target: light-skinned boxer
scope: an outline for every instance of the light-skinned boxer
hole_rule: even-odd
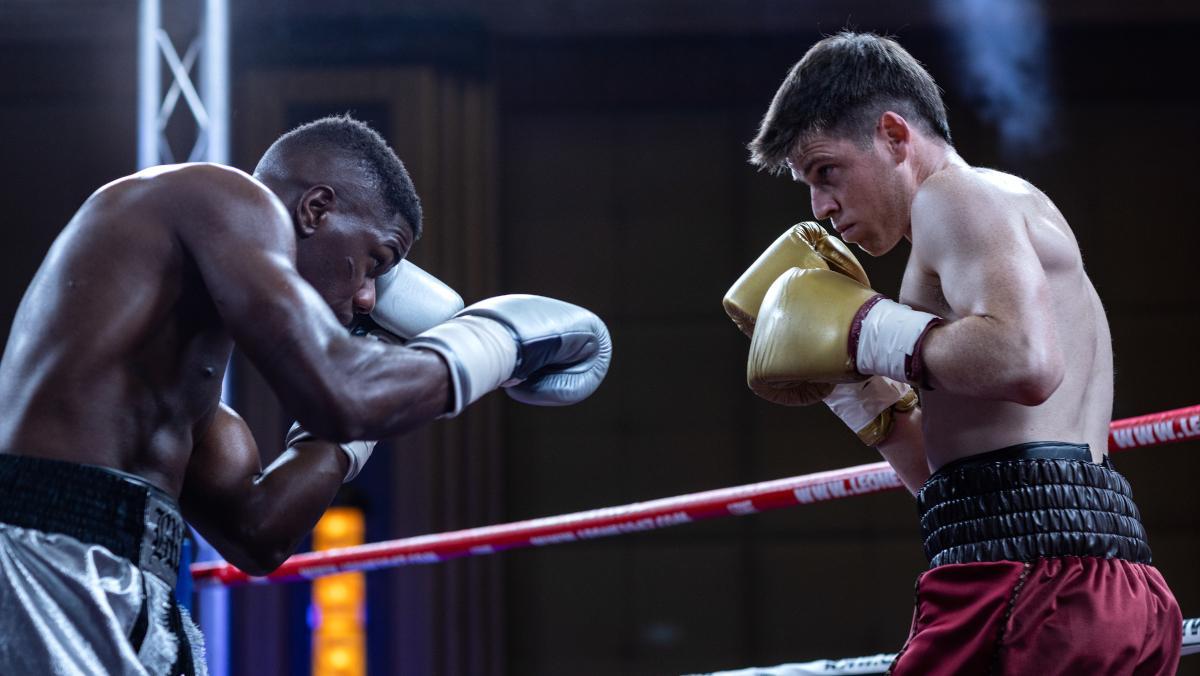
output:
[[[895,41],[870,34],[842,33],[817,42],[788,73],[750,146],[752,163],[808,185],[814,216],[830,223],[841,239],[877,257],[892,251],[903,238],[912,242],[898,302],[875,292],[858,266],[814,224],[796,227],[764,254],[726,295],[726,308],[739,326],[751,328],[747,381],[758,395],[785,405],[824,402],[866,442],[875,446],[916,494],[929,570],[920,576],[910,638],[892,667],[893,674],[1174,674],[1180,650],[1180,612],[1172,594],[1155,567],[1128,481],[1112,469],[1105,450],[1114,388],[1108,321],[1067,221],[1046,195],[1019,177],[968,165],[953,146],[940,90],[924,67]]]

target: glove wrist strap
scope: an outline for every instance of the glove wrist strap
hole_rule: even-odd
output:
[[[509,328],[499,322],[479,316],[461,316],[427,330],[408,343],[409,347],[432,350],[442,356],[449,366],[452,390],[454,394],[452,408],[443,417],[453,417],[484,394],[497,388],[509,381],[517,362],[517,346]]]
[[[342,483],[349,482],[358,475],[372,453],[377,441],[353,441],[339,444],[338,448],[347,455],[349,466]],[[297,443],[309,441],[322,441],[302,426],[296,421],[289,430],[285,438],[285,447],[292,447]]]
[[[890,433],[893,421],[893,409],[902,412],[910,410],[916,406],[916,394],[908,385],[880,376],[874,376],[864,381],[836,385],[833,390],[824,400],[830,409],[868,446],[876,446],[884,441]]]
[[[927,376],[920,354],[921,343],[929,330],[942,322],[940,318],[932,314],[916,310],[881,296],[876,296],[860,308],[851,331],[849,351],[858,372],[865,375],[881,375],[900,382],[907,382],[922,386],[927,385]]]

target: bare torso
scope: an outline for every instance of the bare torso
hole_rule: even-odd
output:
[[[1113,374],[1111,340],[1106,316],[1096,291],[1085,273],[1078,244],[1063,216],[1046,195],[1019,178],[990,170],[968,169],[997,193],[1003,206],[1024,217],[1025,231],[1046,277],[1059,345],[1065,364],[1065,378],[1047,401],[1035,406],[954,395],[935,390],[921,392],[925,448],[930,466],[934,469],[959,458],[1020,443],[1034,441],[1059,441],[1090,444],[1093,459],[1099,461],[1106,451],[1113,396]],[[921,242],[916,238],[903,280],[900,301],[952,321],[960,318],[945,300],[944,282],[921,262]]]
[[[299,227],[272,187],[236,169],[207,163],[155,167],[106,185],[89,198],[54,242],[19,306],[0,366],[0,452],[105,466],[135,475],[178,497],[183,514],[228,561],[258,575],[270,571],[294,551],[341,487],[350,463],[336,441],[380,438],[412,429],[445,412],[451,389],[447,364],[434,353],[351,337],[340,317],[359,312],[358,296],[373,300],[373,255],[392,234],[391,225],[363,222],[354,200],[336,201],[332,187],[322,185],[326,201],[310,200],[304,218],[323,284],[320,291],[296,269]],[[287,448],[265,469],[249,426],[219,399],[224,372],[235,342],[291,414],[318,437]],[[322,176],[353,175],[358,161],[334,158],[315,169]]]
[[[195,165],[141,173],[104,186],[86,202],[56,240],[22,300],[0,366],[0,451],[106,466],[136,474],[178,496],[195,437],[217,410],[223,375],[233,345],[195,264],[177,234],[181,212],[190,214],[188,227],[204,227],[205,207],[188,208],[196,190],[192,185],[206,173],[226,170]]]

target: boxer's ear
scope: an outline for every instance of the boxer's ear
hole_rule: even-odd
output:
[[[297,205],[295,219],[299,237],[308,237],[315,233],[324,223],[328,213],[331,209],[336,198],[336,193],[331,186],[322,184],[311,187],[303,193]]]
[[[876,127],[876,135],[878,140],[883,143],[887,150],[896,160],[901,161],[907,157],[911,140],[911,130],[906,119],[894,111],[885,111],[880,117]]]

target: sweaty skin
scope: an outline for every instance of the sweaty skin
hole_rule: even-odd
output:
[[[877,257],[891,251],[902,238],[912,242],[899,300],[946,320],[927,334],[922,352],[933,389],[922,391],[920,409],[897,416],[891,436],[877,447],[913,492],[940,466],[956,459],[1027,441],[1059,441],[1089,444],[1095,461],[1106,452],[1113,393],[1111,339],[1105,312],[1084,269],[1078,244],[1061,213],[1045,195],[1020,178],[994,171],[970,167],[952,147],[928,135],[893,111],[881,115],[872,138],[867,143],[821,134],[808,136],[787,158],[795,179],[808,184],[815,217],[829,220],[841,237]]]
[[[0,451],[109,467],[135,474],[179,498],[185,516],[233,563],[254,574],[275,568],[309,531],[341,485],[348,461],[333,443],[313,442],[288,450],[265,472],[247,425],[219,400],[225,367],[235,343],[244,351],[293,415],[317,435],[340,441],[380,438],[408,429],[444,413],[449,395],[447,366],[434,354],[351,337],[343,324],[374,304],[374,278],[398,262],[412,244],[411,230],[403,220],[374,224],[330,189],[313,205],[302,199],[291,211],[264,184],[235,169],[204,163],[150,169],[103,186],[86,201],[52,246],[19,306],[0,367]],[[339,277],[315,289],[296,271],[297,237],[327,229],[325,253]],[[375,253],[399,238],[403,247],[381,266]]]
[[[953,167],[933,175],[922,186],[913,204],[913,245],[900,293],[901,302],[945,318],[947,324],[931,331],[923,351],[934,389],[921,392],[925,451],[932,470],[964,456],[1028,441],[1057,440],[1089,444],[1096,462],[1106,453],[1113,394],[1111,335],[1101,302],[1084,269],[1078,243],[1064,218],[1048,197],[1024,180],[993,170]],[[994,360],[1004,360],[1014,379],[1012,400],[989,398],[988,378],[975,378],[973,370],[986,368]],[[989,332],[987,324],[1011,323],[1011,331]],[[1036,377],[1039,371],[1059,374],[1058,383]]]

